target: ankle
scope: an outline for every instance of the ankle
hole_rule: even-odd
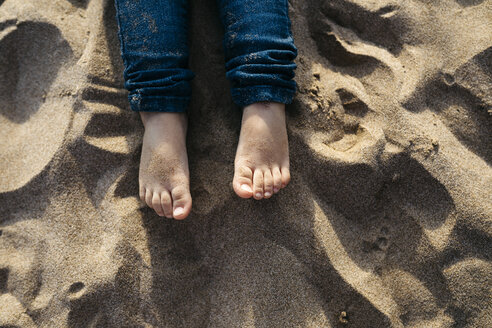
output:
[[[187,123],[187,115],[184,113],[159,112],[140,112],[140,116],[142,121],[145,128],[160,127],[172,127],[181,126],[186,127]]]
[[[271,102],[259,102],[246,106],[243,110],[243,122],[250,119],[255,120],[259,119],[263,121],[264,120],[271,122],[281,120],[281,121],[285,120],[285,104],[281,103]]]

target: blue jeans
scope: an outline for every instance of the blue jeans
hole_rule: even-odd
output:
[[[190,82],[195,75],[188,68],[187,28],[188,0],[115,0],[124,68],[125,88],[129,91],[129,101],[133,111],[167,112],[185,112],[190,102],[191,92]],[[243,107],[259,101],[269,101],[290,104],[296,90],[296,84],[293,79],[296,66],[294,62],[297,52],[290,29],[287,0],[217,0],[220,10],[221,20],[225,29],[224,42],[227,76],[231,83],[233,100],[238,105]]]

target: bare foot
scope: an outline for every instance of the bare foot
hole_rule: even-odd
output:
[[[270,197],[288,184],[290,180],[288,143],[285,116],[285,104],[270,102],[260,102],[245,107],[243,112],[241,132],[235,160],[235,173],[233,181],[233,187],[237,195],[243,198],[253,197],[258,200]]]
[[[182,219],[186,218],[190,213],[192,201],[189,189],[189,175],[186,145],[187,118],[185,113],[172,113],[140,112],[145,129],[139,174],[139,188],[140,198],[160,216],[165,216],[169,218]]]

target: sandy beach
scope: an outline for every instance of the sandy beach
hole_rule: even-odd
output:
[[[138,169],[143,130],[139,116],[129,110],[123,75],[113,0],[0,0],[0,327],[337,327],[492,328],[492,0],[289,0],[292,29],[298,50],[296,78],[299,90],[293,103],[287,106],[292,180],[288,187],[267,201],[243,200],[235,195],[231,185],[242,111],[233,104],[225,74],[221,25],[215,0],[191,0],[190,65],[196,74],[189,118],[188,146],[193,204],[192,214],[182,222],[159,217],[138,199]]]

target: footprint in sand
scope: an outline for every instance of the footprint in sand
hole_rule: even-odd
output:
[[[0,295],[0,327],[24,327],[28,328],[35,327],[35,325],[31,318],[28,315],[24,307],[13,295],[9,294]]]
[[[467,7],[474,6],[478,5],[484,2],[484,0],[456,0],[457,3],[463,7]]]
[[[14,24],[0,24],[2,31],[0,39],[0,84],[0,140],[9,140],[0,144],[0,166],[9,169],[0,171],[0,192],[12,191],[26,184],[46,167],[61,144],[70,121],[71,106],[74,98],[70,89],[62,84],[71,85],[73,89],[73,73],[68,74],[66,65],[73,57],[72,49],[55,26],[47,23],[27,21]]]

